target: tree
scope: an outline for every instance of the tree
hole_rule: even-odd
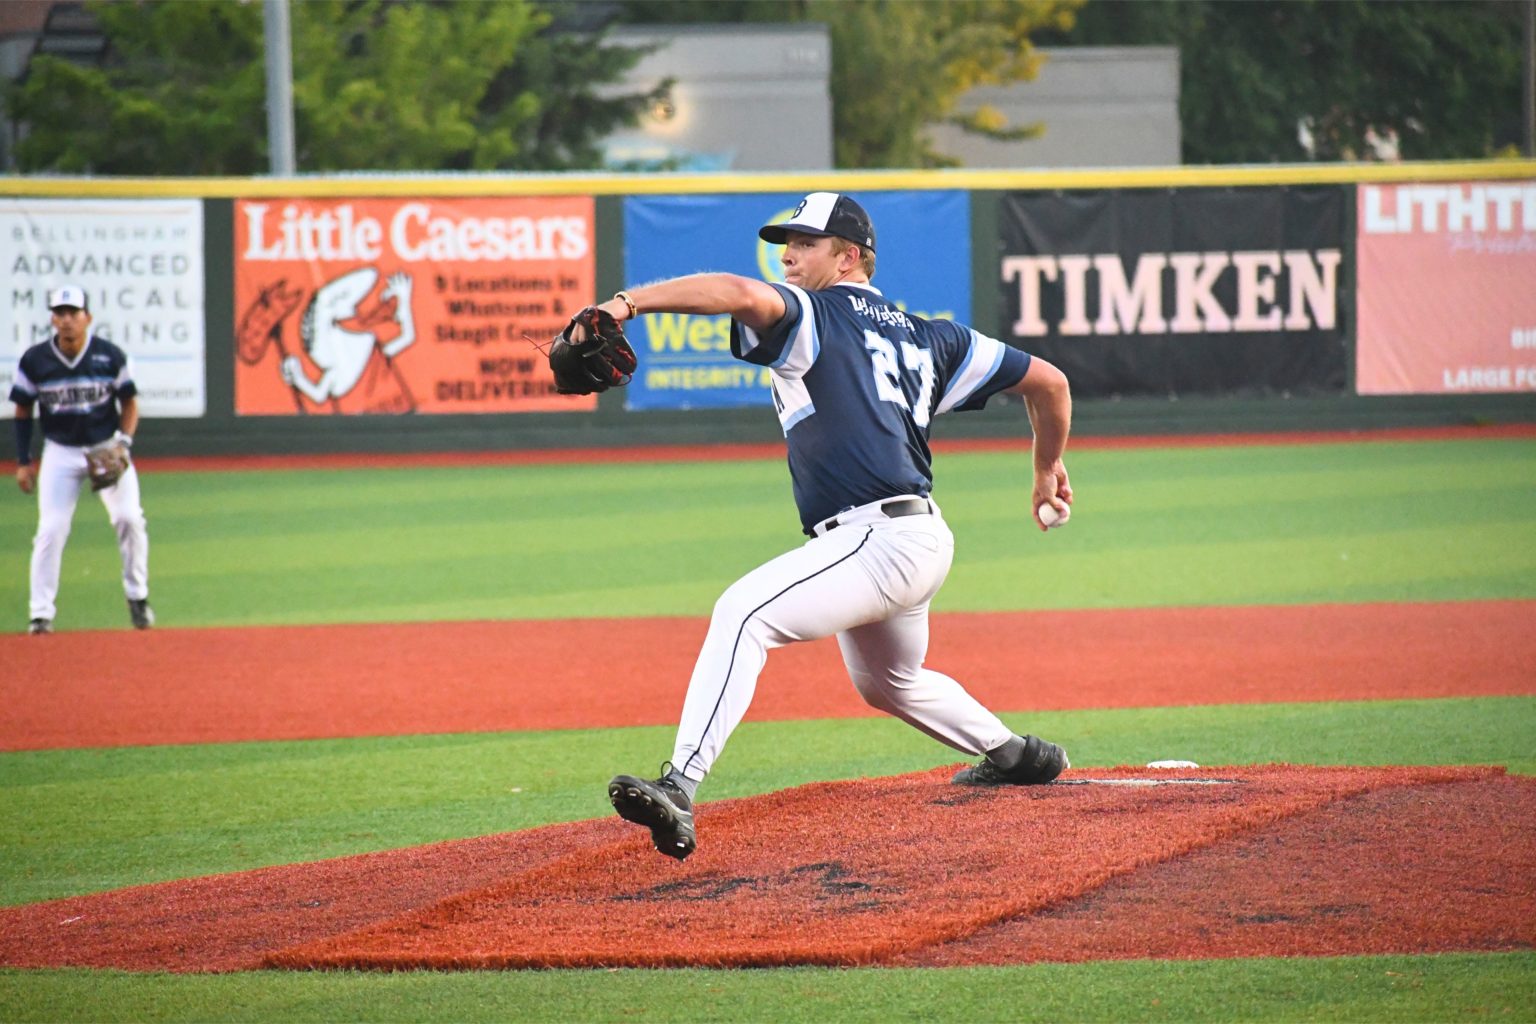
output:
[[[370,1],[362,3],[302,3],[292,6],[295,128],[298,167],[319,171],[358,169],[399,170],[434,169],[452,165],[483,171],[503,166],[519,151],[518,133],[537,114],[537,99],[520,93],[511,95],[495,111],[481,111],[482,102],[498,69],[516,58],[547,18],[528,4],[440,5]]]
[[[587,34],[576,44],[558,27],[549,6],[524,0],[481,3],[456,0],[326,0],[292,5],[296,162],[303,171],[384,170],[558,170],[601,166],[600,140],[617,125],[634,122],[659,91],[598,97],[593,88],[616,80],[643,55],[632,48],[605,45]],[[7,100],[11,116],[30,125],[16,152],[22,170],[73,173],[231,175],[263,173],[267,168],[262,6],[218,0],[142,0],[92,5],[110,47],[102,67],[82,66],[40,55]]]
[[[25,78],[7,93],[9,117],[28,126],[15,152],[21,170],[81,173],[196,175],[250,173],[260,170],[265,159],[264,75],[262,63],[262,11],[258,5],[202,2],[181,4],[102,4],[93,9],[110,46],[106,67],[81,66],[46,54],[35,57]]]
[[[1379,140],[1394,140],[1402,157],[1412,159],[1463,159],[1487,157],[1520,140],[1521,4],[1510,0],[1260,0],[1238,3],[1215,0],[1090,0],[1072,29],[1044,41],[1087,45],[1158,44],[1179,46],[1181,64],[1181,119],[1183,158],[1187,163],[1241,163],[1372,158]]]
[[[974,86],[1032,80],[1042,62],[1030,39],[1042,30],[1067,31],[1082,0],[748,0],[738,3],[691,2],[687,0],[630,0],[619,5],[626,20],[638,22],[818,22],[827,24],[832,48],[831,90],[833,110],[835,161],[840,168],[952,167],[957,161],[935,150],[927,129],[944,121],[993,138],[1023,138],[1038,132],[1038,126],[1009,126],[997,110],[984,107],[969,113],[957,112],[958,99]]]

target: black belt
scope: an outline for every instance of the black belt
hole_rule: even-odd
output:
[[[889,518],[897,518],[922,514],[929,514],[931,510],[930,502],[924,498],[913,498],[889,502],[881,506],[880,510],[882,514]],[[842,524],[834,520],[827,524],[823,533],[828,532]]]

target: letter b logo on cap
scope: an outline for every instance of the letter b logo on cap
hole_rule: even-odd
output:
[[[47,302],[49,310],[65,307],[88,309],[87,300],[83,289],[76,286],[63,286],[48,292]]]

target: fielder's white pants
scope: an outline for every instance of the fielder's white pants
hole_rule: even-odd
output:
[[[688,688],[672,758],[673,767],[702,782],[748,708],[769,649],[836,634],[850,679],[868,704],[905,721],[939,741],[968,754],[981,754],[1009,740],[1013,732],[952,678],[923,667],[929,640],[929,605],[950,571],[954,538],[939,512],[890,519],[874,504],[840,514],[837,527],[764,564],[737,581],[718,600]]]
[[[34,539],[30,568],[30,618],[54,619],[63,554],[82,487],[88,487],[89,473],[84,449],[46,440],[36,483],[40,518]],[[136,470],[131,464],[116,484],[98,492],[118,539],[124,594],[130,601],[148,597],[148,537],[145,517],[140,502],[140,488]]]

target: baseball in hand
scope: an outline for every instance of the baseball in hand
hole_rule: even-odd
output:
[[[1059,513],[1050,503],[1044,503],[1039,506],[1037,513],[1039,519],[1046,527],[1055,528],[1065,525],[1070,520],[1070,507]]]

